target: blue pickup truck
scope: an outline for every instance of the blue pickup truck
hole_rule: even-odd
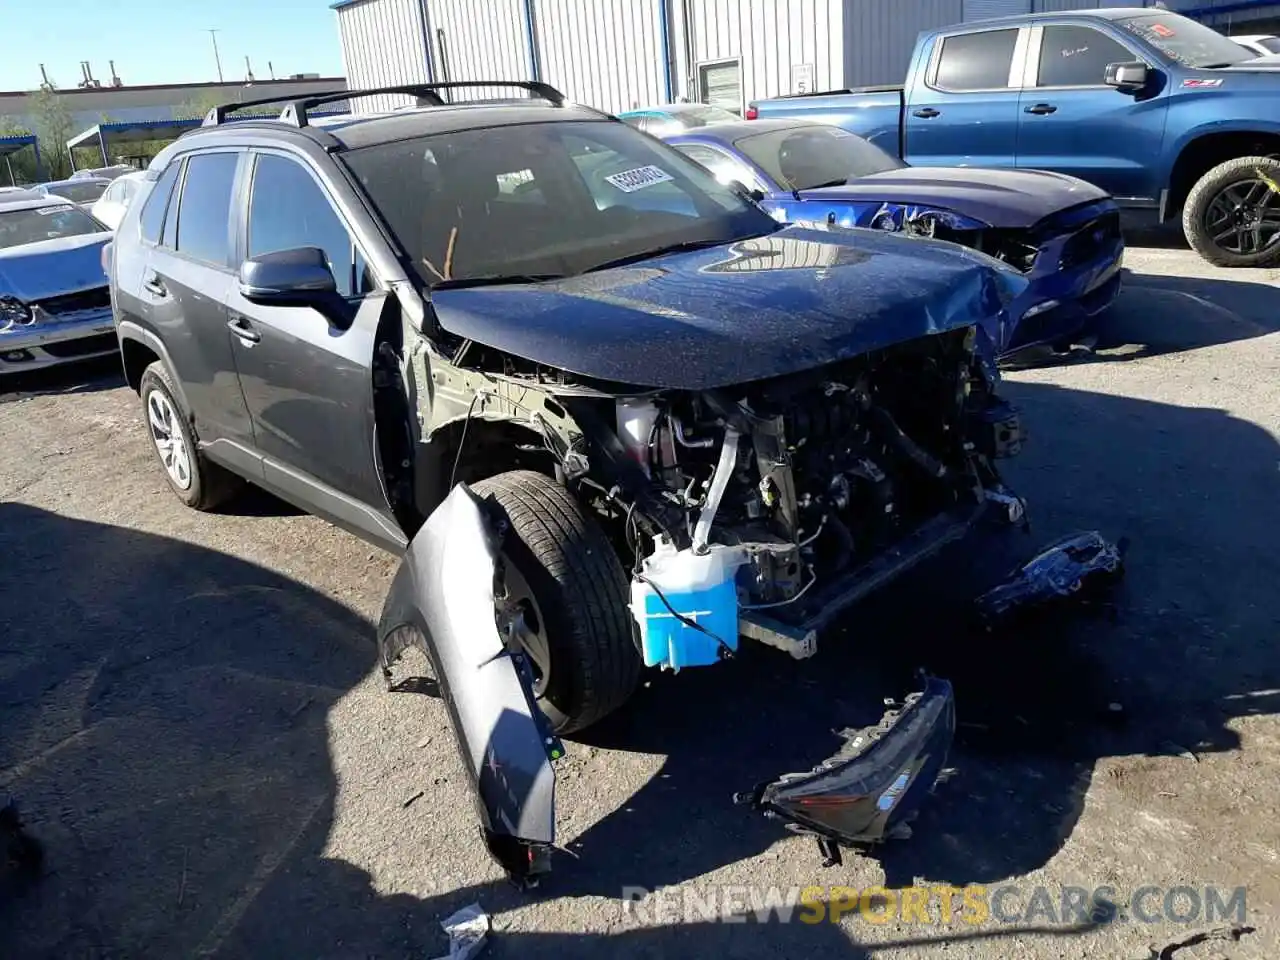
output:
[[[1280,257],[1280,64],[1247,63],[1251,55],[1226,37],[1186,17],[1162,10],[1127,8],[1044,14],[981,21],[923,33],[918,41],[905,84],[784,97],[750,103],[746,118],[806,118],[832,124],[864,137],[915,166],[1013,167],[1050,170],[1086,179],[1112,194],[1122,206],[1151,210],[1163,222],[1180,215],[1188,241],[1208,261],[1223,266],[1274,266]]]

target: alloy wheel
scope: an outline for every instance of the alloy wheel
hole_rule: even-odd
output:
[[[1280,197],[1264,179],[1239,180],[1222,189],[1211,201],[1205,214],[1205,227],[1214,244],[1223,250],[1237,255],[1253,255],[1276,246],[1280,241]]]
[[[160,390],[153,390],[148,394],[147,407],[150,432],[163,465],[171,480],[178,489],[185,490],[190,488],[192,481],[191,456],[183,433],[178,423],[178,417],[168,397]]]

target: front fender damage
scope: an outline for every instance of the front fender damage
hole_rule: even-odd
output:
[[[384,606],[378,630],[381,665],[390,687],[392,668],[410,646],[419,647],[426,655],[441,697],[447,705],[463,763],[471,778],[486,847],[512,880],[523,886],[533,884],[548,868],[548,853],[554,841],[554,773],[550,762],[564,752],[533,700],[531,673],[523,655],[507,643],[495,616],[495,584],[500,572],[502,526],[466,484],[458,484],[412,539]]]
[[[837,753],[808,772],[787,774],[734,797],[735,802],[751,805],[767,817],[784,821],[789,831],[816,836],[827,866],[840,863],[840,845],[866,849],[884,840],[907,835],[906,825],[913,819],[944,766],[955,731],[955,707],[951,685],[943,679],[927,678],[923,690],[908,697],[899,707],[891,708],[874,727],[842,732],[845,743]]]

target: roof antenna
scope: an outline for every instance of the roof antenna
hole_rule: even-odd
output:
[[[109,65],[111,72],[111,82],[113,87],[122,87],[123,83],[116,71],[113,60],[109,60]]]
[[[246,76],[246,84],[252,84],[255,80],[252,70],[249,56],[245,54]]]

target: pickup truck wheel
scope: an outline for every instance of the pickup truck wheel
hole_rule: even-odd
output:
[[[634,639],[628,605],[628,582],[615,552],[601,527],[564,488],[547,476],[530,471],[511,471],[473,484],[476,495],[490,498],[504,514],[509,524],[503,544],[505,598],[499,598],[499,617],[513,623],[515,636],[532,663],[537,703],[559,735],[586,729],[622,705],[636,689],[642,664]]]
[[[199,450],[189,418],[180,405],[170,374],[162,362],[156,361],[149,365],[142,374],[139,389],[145,423],[156,454],[171,489],[187,506],[207,512],[225,501],[242,485],[240,479],[207,460]]]
[[[1264,157],[1244,157],[1225,162],[1207,172],[1191,190],[1183,209],[1183,228],[1188,242],[1207,262],[1226,267],[1269,267],[1280,263],[1280,161]]]

